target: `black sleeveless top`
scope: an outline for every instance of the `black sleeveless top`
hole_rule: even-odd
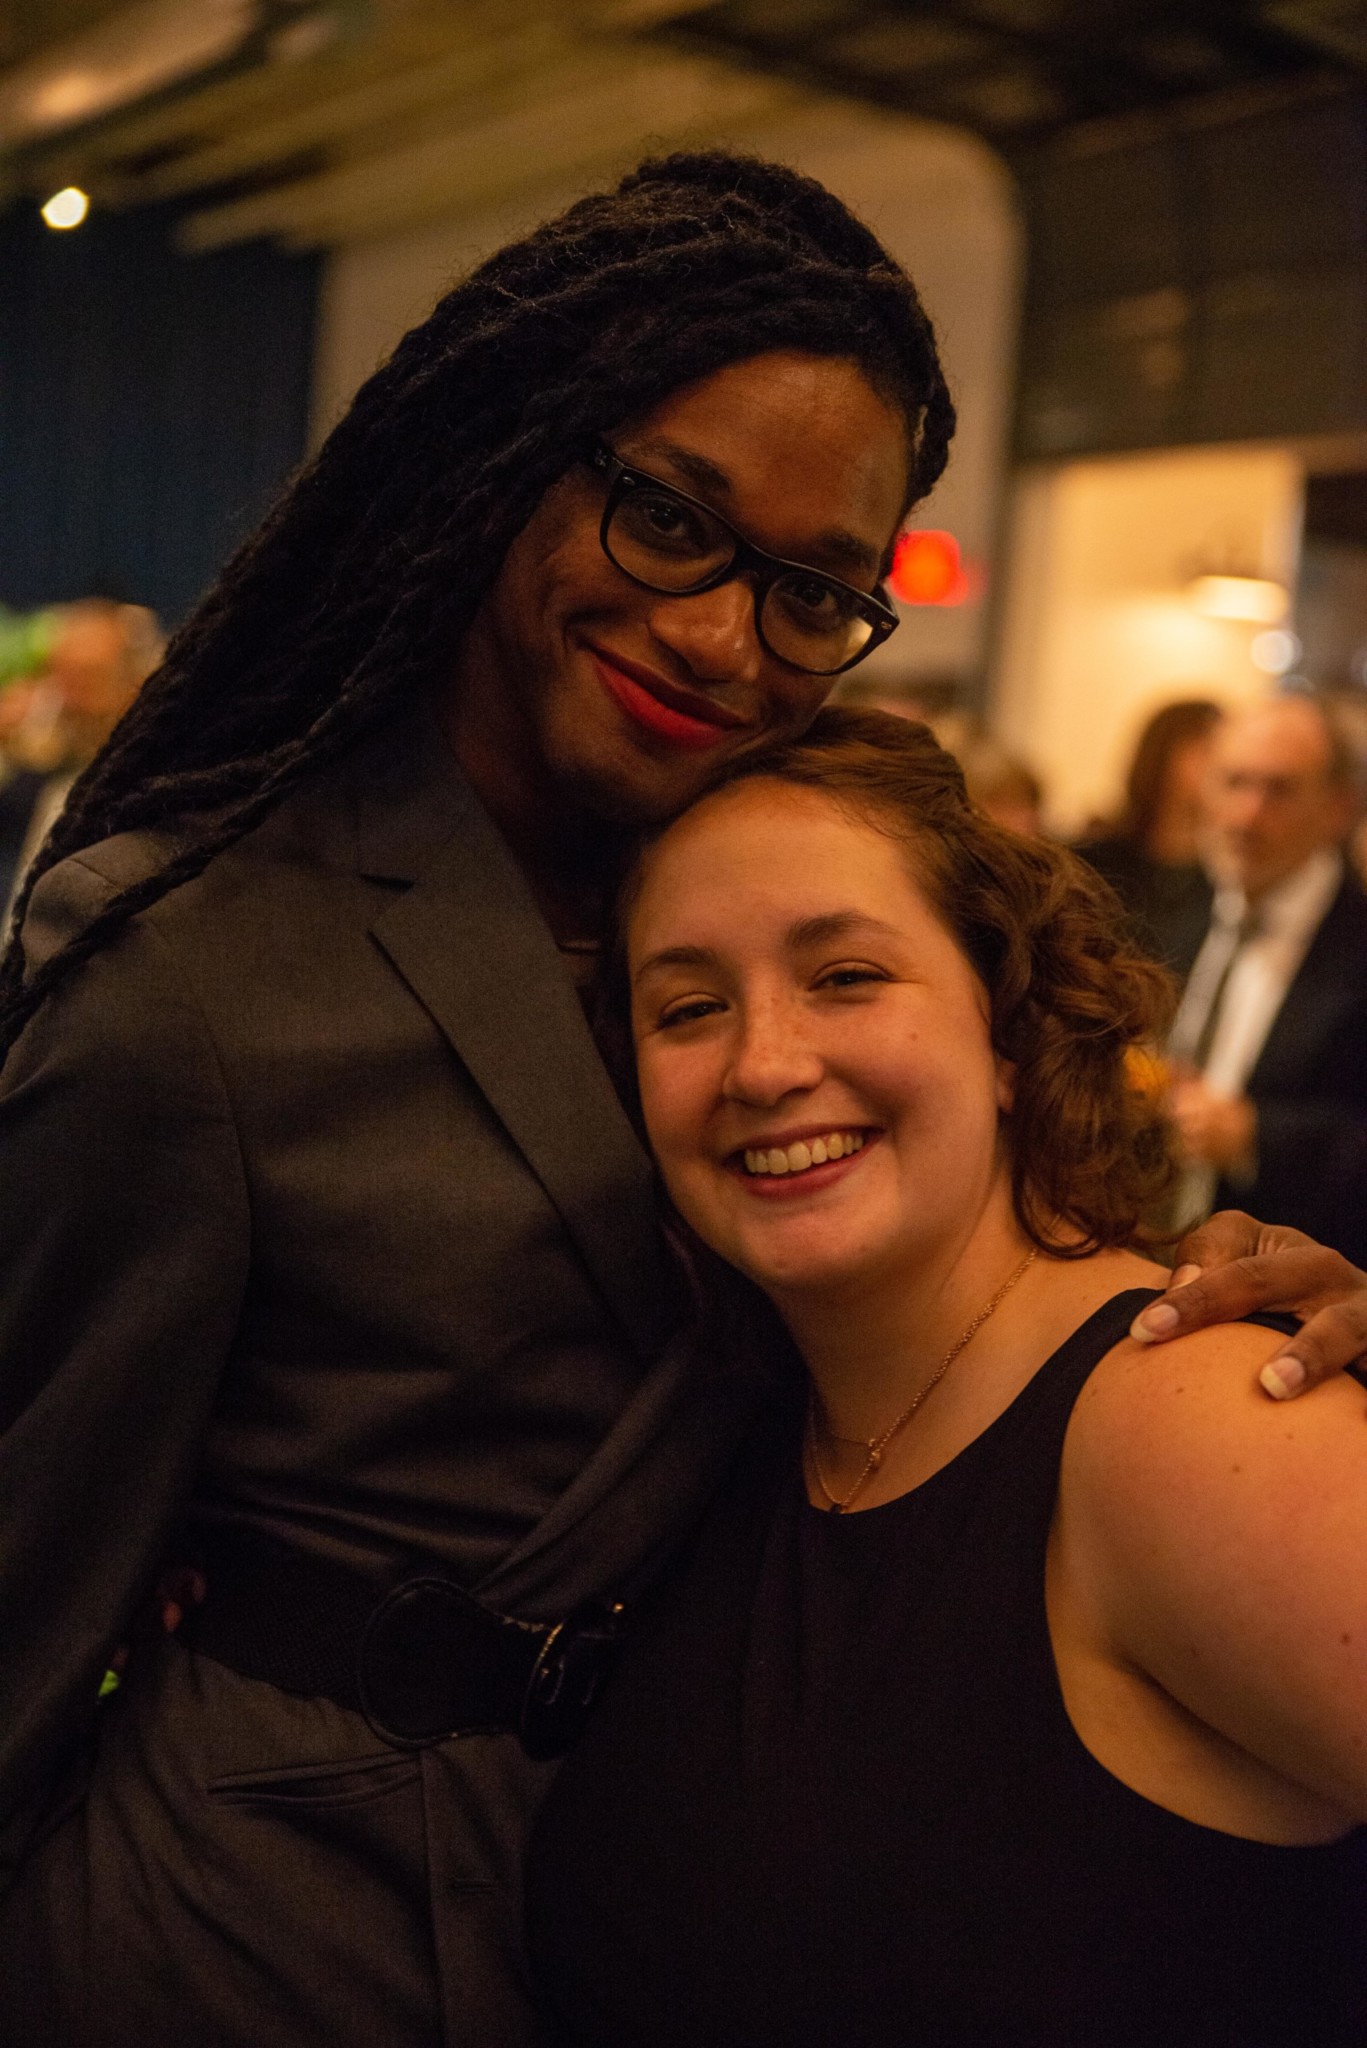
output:
[[[1286,1848],[1254,1843],[1187,1822],[1127,1789],[1086,1752],[1066,1719],[1043,1602],[1045,1555],[1066,1427],[1081,1385],[1151,1294],[1133,1292],[1107,1303],[1059,1349],[995,1423],[934,1477],[891,1504],[840,1517],[811,1509],[801,1489],[798,1416],[744,1453],[687,1562],[635,1636],[584,1740],[554,1783],[529,1856],[529,1930],[535,1969],[562,2039],[591,2048],[1148,2048],[1340,2048],[1367,2040],[1360,2014],[1364,1833],[1329,1847]]]

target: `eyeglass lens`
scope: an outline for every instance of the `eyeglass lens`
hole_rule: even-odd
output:
[[[729,566],[736,553],[736,539],[727,526],[665,488],[642,484],[626,491],[613,510],[603,539],[613,563],[646,586],[664,593],[684,594],[701,588]],[[760,636],[774,656],[814,673],[832,672],[849,663],[868,642],[875,628],[858,610],[855,594],[816,572],[797,570],[779,575],[764,593],[759,619]]]

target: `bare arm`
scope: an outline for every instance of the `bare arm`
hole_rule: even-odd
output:
[[[1178,1247],[1172,1286],[1138,1316],[1132,1333],[1140,1343],[1159,1343],[1257,1311],[1281,1311],[1297,1316],[1304,1327],[1278,1347],[1263,1369],[1262,1386],[1275,1399],[1287,1399],[1367,1359],[1367,1274],[1339,1255],[1290,1227],[1263,1224],[1239,1211],[1224,1211],[1188,1235]]]
[[[1152,1680],[1186,1711],[1285,1779],[1352,1817],[1367,1819],[1367,1486],[1363,1482],[1367,1393],[1346,1378],[1326,1385],[1320,1400],[1280,1409],[1260,1398],[1255,1377],[1277,1337],[1246,1325],[1183,1338],[1155,1356],[1125,1343],[1097,1370],[1078,1403],[1065,1457],[1062,1502],[1072,1520],[1071,1553],[1085,1575],[1087,1606],[1101,1621],[1114,1660]]]

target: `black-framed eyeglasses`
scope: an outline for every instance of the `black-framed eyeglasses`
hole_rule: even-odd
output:
[[[879,598],[805,565],[776,557],[754,545],[704,502],[618,459],[602,442],[593,449],[588,461],[609,485],[599,530],[602,548],[613,565],[641,587],[665,595],[698,595],[742,575],[753,582],[756,633],[764,649],[786,665],[816,676],[834,676],[852,667],[888,638],[899,622],[896,612]]]

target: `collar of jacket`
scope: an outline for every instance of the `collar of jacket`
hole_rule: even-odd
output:
[[[349,758],[358,871],[369,878],[408,885],[391,896],[371,925],[372,936],[450,1043],[551,1200],[591,1274],[643,1360],[653,1361],[679,1321],[682,1294],[657,1227],[653,1171],[599,1059],[571,978],[511,852],[457,767],[434,716],[423,709],[363,741]]]

